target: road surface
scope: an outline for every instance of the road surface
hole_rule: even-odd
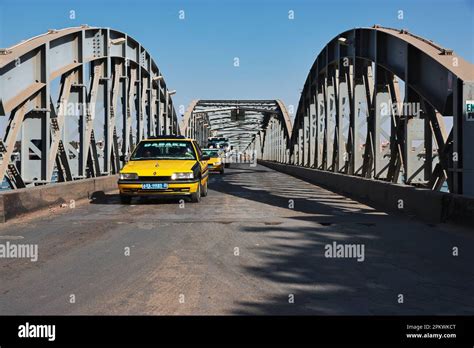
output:
[[[0,314],[198,314],[370,314],[474,314],[474,232],[442,224],[438,225],[428,224],[402,214],[390,215],[298,179],[260,166],[254,167],[241,164],[227,170],[224,176],[212,175],[209,193],[199,204],[141,199],[128,206],[119,204],[117,192],[76,203],[76,207],[52,210],[0,226],[0,243],[38,244],[38,260],[5,258],[0,260]],[[326,246],[334,243],[364,245],[364,259],[325,257]],[[459,248],[459,256],[453,256],[453,247]]]

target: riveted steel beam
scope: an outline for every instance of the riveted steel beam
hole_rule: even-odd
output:
[[[339,34],[322,49],[310,70],[302,92],[287,149],[293,164],[303,165],[336,172],[438,190],[445,189],[458,194],[474,195],[474,157],[471,150],[474,145],[474,114],[467,111],[467,104],[471,105],[474,98],[474,66],[451,51],[406,31],[375,26],[371,28],[357,28]],[[444,119],[448,117],[453,117],[453,129],[449,132],[445,131]],[[310,105],[314,105],[314,121]],[[307,153],[311,158],[308,162]]]
[[[3,136],[3,147],[5,151],[2,161],[0,176],[6,178],[12,188],[28,185],[35,185],[64,180],[75,180],[87,177],[118,173],[121,164],[118,157],[132,151],[136,142],[148,136],[163,132],[161,115],[167,115],[168,132],[178,132],[176,112],[162,75],[148,51],[136,40],[124,33],[111,29],[82,26],[60,30],[51,31],[9,48],[0,57],[0,111],[10,123]],[[166,104],[164,109],[160,103]]]

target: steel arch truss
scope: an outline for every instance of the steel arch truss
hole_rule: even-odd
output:
[[[474,114],[466,112],[466,105],[474,99],[474,66],[453,53],[436,45],[432,42],[402,31],[375,26],[347,31],[337,36],[320,52],[309,73],[300,99],[291,136],[289,158],[282,161],[280,157],[272,155],[267,159],[329,171],[440,190],[446,182],[450,192],[474,195],[474,139]],[[444,120],[452,116],[453,126],[451,131],[447,133]]]
[[[0,178],[5,177],[12,188],[19,188],[29,184],[44,184],[56,180],[67,181],[117,173],[120,168],[120,154],[127,155],[138,141],[145,137],[162,134],[179,133],[175,110],[164,80],[154,60],[141,44],[126,34],[111,29],[82,26],[57,31],[53,30],[12,47],[0,51],[0,116],[0,129],[5,132],[0,145]]]
[[[276,145],[277,139],[276,129],[278,124],[281,132],[278,133],[279,141],[285,139],[289,140],[289,136],[291,128],[291,122],[284,104],[278,100],[195,100],[190,105],[185,113],[182,125],[182,133],[189,137],[197,139],[201,146],[206,146],[208,137],[210,136],[225,137],[229,139],[229,145],[238,151],[254,151],[262,157],[263,144],[270,141],[270,134],[272,134],[272,144]],[[287,149],[287,144],[280,143],[281,148]],[[273,148],[267,147],[267,151],[277,151]]]

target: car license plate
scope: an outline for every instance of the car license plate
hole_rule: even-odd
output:
[[[166,189],[168,188],[168,184],[166,183],[145,183],[147,184],[142,184],[142,189],[145,190],[155,190]]]

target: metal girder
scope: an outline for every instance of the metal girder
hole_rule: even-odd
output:
[[[0,177],[6,179],[12,188],[55,181],[66,181],[117,173],[120,167],[119,155],[130,153],[138,141],[146,137],[169,132],[178,133],[177,119],[172,100],[160,71],[151,56],[140,43],[126,34],[112,29],[83,26],[59,30],[53,30],[9,48],[0,57],[0,117],[0,122],[8,122],[0,147]]]
[[[23,104],[16,109],[12,111],[4,140],[3,142],[0,142],[0,173],[5,173],[2,175],[6,176],[8,182],[12,188],[20,188],[25,186],[16,166],[11,160],[12,154],[15,146],[15,142],[17,138],[23,121],[25,116],[25,104]]]
[[[450,192],[474,196],[474,116],[467,113],[466,102],[474,100],[474,65],[464,60],[453,52],[406,31],[375,26],[371,28],[358,28],[341,33],[331,40],[319,53],[309,73],[301,95],[289,142],[285,148],[289,155],[283,158],[273,151],[275,133],[264,132],[253,141],[262,143],[264,159],[375,179],[418,186],[438,190],[448,188]],[[444,119],[448,117],[453,117],[453,128],[449,133],[445,130]]]

